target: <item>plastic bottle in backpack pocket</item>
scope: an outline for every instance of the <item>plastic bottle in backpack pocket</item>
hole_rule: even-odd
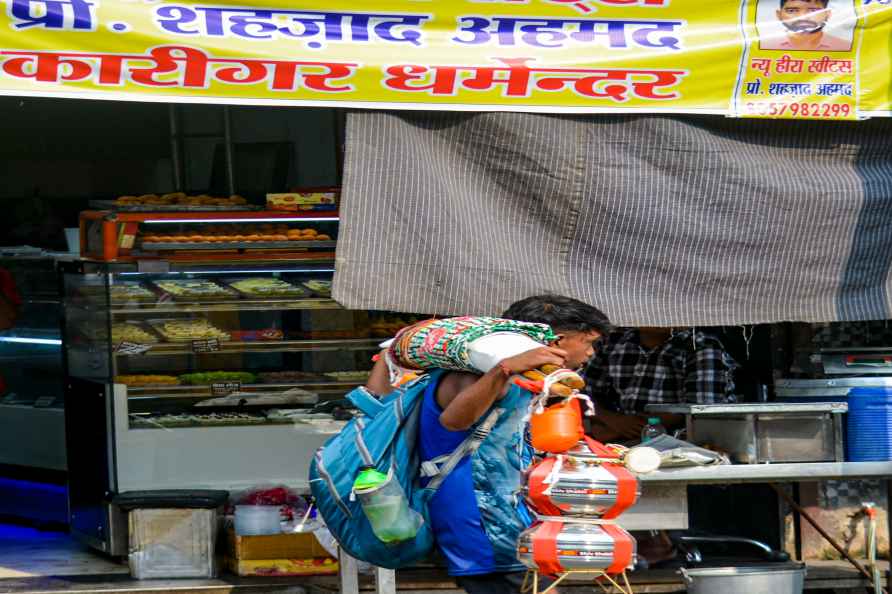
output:
[[[363,468],[354,483],[353,491],[358,499],[376,537],[385,543],[394,544],[414,538],[423,523],[423,517],[409,506],[408,500],[399,482],[395,480],[392,473],[384,474],[372,468]]]

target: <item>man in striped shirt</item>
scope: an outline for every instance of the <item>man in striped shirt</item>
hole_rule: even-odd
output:
[[[587,385],[586,391],[597,402],[597,414],[591,422],[591,435],[601,441],[618,441],[637,440],[649,416],[660,416],[667,429],[683,426],[683,418],[677,415],[655,415],[646,413],[646,407],[651,404],[673,404],[680,403],[707,404],[727,401],[734,390],[733,370],[738,366],[727,353],[718,339],[705,333],[688,330],[674,332],[669,328],[632,328],[612,334],[598,346],[597,353],[589,363],[585,373]]]

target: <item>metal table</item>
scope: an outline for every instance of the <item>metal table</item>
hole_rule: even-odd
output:
[[[740,465],[683,468],[663,470],[640,476],[642,496],[637,505],[618,519],[618,523],[628,530],[647,530],[651,529],[684,530],[688,529],[688,512],[687,485],[762,483],[794,483],[841,479],[856,480],[874,478],[886,479],[892,477],[892,462],[870,462],[866,463],[815,463]]]
[[[794,483],[805,482],[818,482],[826,480],[852,480],[879,479],[886,482],[887,529],[892,535],[892,472],[892,460],[883,462],[801,463],[732,465],[659,470],[639,477],[643,485],[690,484]],[[892,585],[892,567],[886,574],[887,583]]]
[[[639,477],[642,483],[666,483],[671,482],[691,484],[720,484],[802,482],[816,482],[826,480],[892,479],[892,461],[886,462],[802,463],[736,465],[672,469],[661,470]]]

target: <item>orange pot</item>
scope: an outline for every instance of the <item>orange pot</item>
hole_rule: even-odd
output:
[[[534,448],[541,451],[553,453],[563,453],[574,447],[584,436],[581,410],[577,399],[567,399],[560,403],[549,406],[541,413],[534,413],[531,418],[530,425],[531,442]]]

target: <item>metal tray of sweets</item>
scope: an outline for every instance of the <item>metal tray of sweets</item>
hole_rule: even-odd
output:
[[[102,210],[108,210],[122,212],[142,212],[146,213],[161,212],[228,212],[251,211],[258,211],[263,209],[263,207],[254,205],[233,205],[229,206],[209,205],[138,205],[134,204],[126,205],[119,204],[113,200],[91,200],[89,203],[91,208]]]
[[[296,285],[280,279],[274,279],[283,284],[274,289],[270,289],[265,292],[241,287],[237,284],[244,281],[255,280],[248,278],[234,278],[223,281],[227,287],[237,292],[242,298],[252,300],[265,300],[300,299],[308,297],[312,295],[311,291],[305,287]]]
[[[235,300],[239,299],[239,295],[233,289],[210,280],[204,281],[194,281],[162,280],[153,284],[168,297],[174,301],[195,303],[196,302],[214,301]],[[191,282],[195,284],[207,287],[205,290],[196,289],[185,286],[187,282]],[[171,285],[180,287],[180,292],[176,291],[171,288],[167,288],[166,285]]]
[[[175,243],[169,242],[144,242],[140,244],[141,249],[147,251],[199,250],[255,250],[278,249],[334,249],[337,241],[298,241],[250,242],[179,242]]]
[[[194,320],[189,319],[167,318],[165,319],[152,319],[145,321],[152,329],[168,343],[189,343],[203,340],[216,339],[222,343],[231,341],[231,334],[210,323],[205,321],[208,332],[214,332],[216,335],[184,335],[180,336],[169,333],[165,328],[165,324],[171,322],[189,322]]]

